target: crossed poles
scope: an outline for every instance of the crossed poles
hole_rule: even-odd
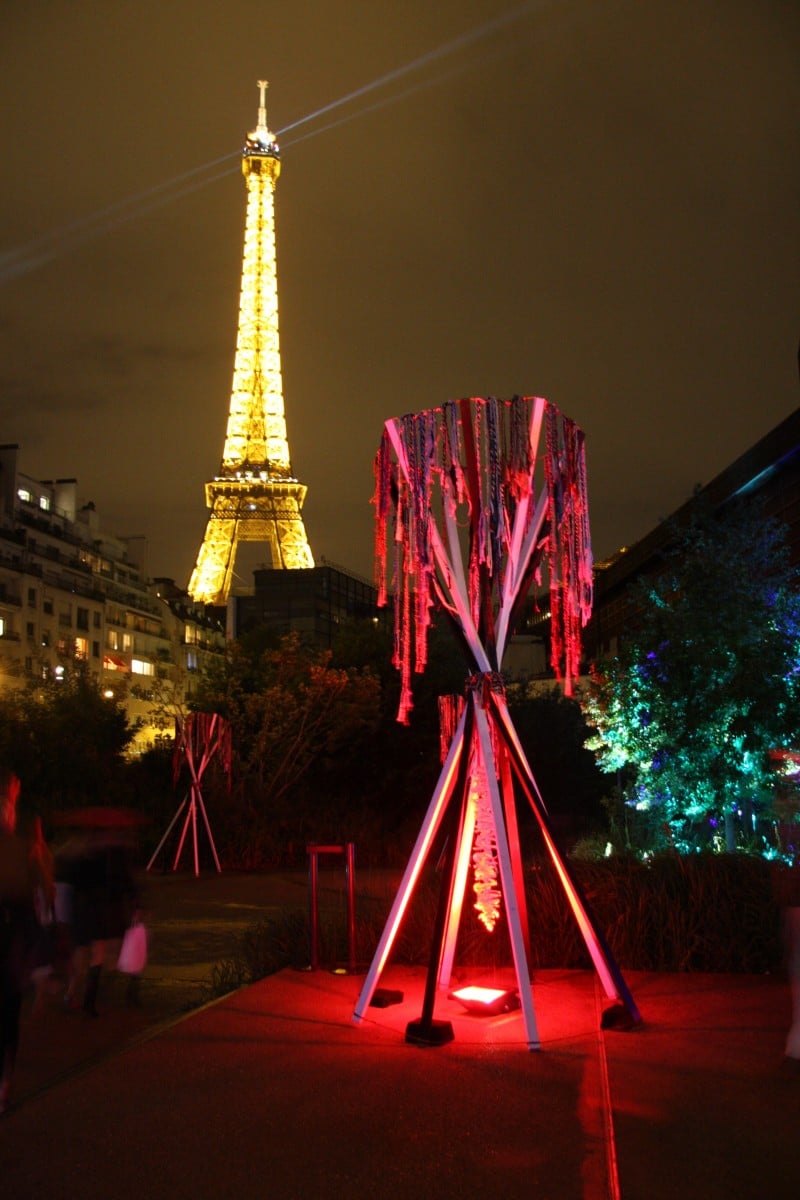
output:
[[[417,663],[424,660],[426,586],[448,614],[469,660],[470,672],[466,695],[432,798],[354,1010],[353,1021],[361,1022],[369,1005],[436,835],[446,830],[447,845],[421,1018],[408,1029],[407,1040],[436,1044],[445,1039],[433,1018],[437,991],[449,985],[476,828],[481,821],[490,823],[489,840],[495,846],[499,889],[505,906],[527,1045],[532,1050],[540,1048],[531,981],[529,934],[514,790],[515,782],[529,804],[608,999],[622,1001],[634,1023],[641,1019],[630,992],[555,841],[545,806],[508,711],[500,669],[519,603],[545,560],[549,566],[551,608],[563,625],[552,636],[566,663],[565,680],[568,691],[579,661],[576,630],[589,614],[591,567],[581,431],[542,398],[516,398],[510,402],[469,400],[421,415],[387,421],[376,471],[378,516],[388,517],[387,495],[394,508],[394,540],[401,568],[396,571],[396,664],[410,679],[408,632],[401,627],[412,590],[415,597]],[[458,525],[466,507],[467,564]],[[537,497],[535,485],[537,467],[544,467],[544,483]],[[482,811],[475,798],[483,791],[487,802]],[[409,702],[404,690],[401,719]],[[379,531],[379,546],[389,540]]]
[[[211,760],[216,756],[220,758],[226,774],[230,771],[230,725],[218,713],[193,713],[177,722],[177,736],[173,761],[174,775],[176,785],[183,762],[187,765],[190,773],[190,786],[146,868],[149,872],[184,810],[185,817],[172,869],[176,871],[181,857],[188,830],[191,825],[195,877],[199,875],[199,861],[197,819],[198,809],[201,814],[212,852],[217,872],[222,872],[202,793],[201,780]]]

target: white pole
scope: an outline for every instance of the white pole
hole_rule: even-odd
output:
[[[353,1019],[356,1023],[362,1019],[371,999],[389,955],[400,924],[439,826],[448,801],[452,794],[464,745],[464,730],[467,710],[465,706],[460,718],[446,759],[413,850],[405,871],[353,1014]]]

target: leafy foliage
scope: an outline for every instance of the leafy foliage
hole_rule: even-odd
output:
[[[130,689],[131,696],[147,702],[149,724],[161,734],[171,739],[174,734],[177,722],[184,719],[188,712],[186,677],[186,672],[181,670],[175,679],[163,678],[148,678],[147,685],[132,683]]]
[[[326,836],[345,837],[357,841],[359,861],[405,864],[440,770],[438,695],[462,692],[466,675],[466,665],[448,628],[433,627],[430,632],[426,670],[413,678],[414,706],[408,726],[398,723],[399,673],[392,665],[392,633],[389,627],[368,625],[350,627],[334,644],[334,662],[340,665],[351,663],[370,670],[381,684],[375,727],[357,755],[319,763],[312,774],[317,793],[330,799]]]
[[[248,846],[263,845],[267,826],[275,833],[283,826],[297,829],[296,808],[299,786],[314,764],[324,757],[352,756],[374,727],[378,709],[379,683],[370,671],[332,667],[330,653],[304,645],[296,634],[287,636],[276,649],[268,647],[253,655],[239,643],[229,645],[224,661],[209,673],[195,699],[197,709],[221,713],[232,725],[234,794],[225,806],[232,851],[240,866],[255,866],[259,863],[247,860]]]
[[[598,767],[594,756],[585,744],[588,731],[578,699],[565,696],[560,686],[555,685],[545,690],[522,689],[512,685],[508,690],[509,711],[551,818],[562,838],[571,841],[578,837],[586,837],[605,827],[602,802],[608,788],[607,779]],[[527,824],[532,825],[532,817],[526,816]]]
[[[698,500],[687,526],[677,530],[661,571],[643,583],[638,594],[638,616],[616,660],[596,666],[583,705],[594,734],[588,742],[604,772],[623,771],[626,801],[641,817],[638,830],[652,849],[660,846],[734,848],[737,824],[739,841],[751,842],[757,816],[768,809],[775,782],[769,750],[798,744],[797,700],[800,683],[800,599],[795,572],[788,565],[785,530],[750,507],[731,505],[718,516]]]
[[[62,678],[44,680],[36,685],[0,696],[0,764],[18,774],[22,784],[21,803],[24,808],[38,811],[47,821],[53,813],[71,806],[118,803],[123,782],[124,754],[136,733],[120,704],[103,696],[98,684],[82,662],[66,663]]]

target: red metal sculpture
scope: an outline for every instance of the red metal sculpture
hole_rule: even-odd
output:
[[[147,867],[149,871],[185,808],[185,817],[173,865],[173,871],[177,870],[190,824],[192,831],[194,874],[199,875],[199,862],[197,824],[197,812],[201,812],[217,871],[222,872],[202,793],[201,780],[212,759],[217,757],[226,776],[230,776],[231,756],[231,732],[229,723],[217,713],[203,713],[197,712],[178,720],[173,760],[174,785],[177,786],[184,763],[189,768],[190,786]]]

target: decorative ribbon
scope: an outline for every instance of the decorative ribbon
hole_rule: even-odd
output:
[[[533,583],[540,584],[542,562],[548,567],[551,617],[551,662],[568,695],[580,667],[581,629],[591,615],[592,573],[583,431],[548,402],[519,396],[507,401],[474,397],[387,421],[374,464],[375,560],[379,604],[387,603],[387,573],[391,573],[394,598],[394,663],[401,672],[401,697],[398,719],[407,722],[412,705],[411,675],[425,670],[432,608],[443,600],[451,615],[456,614],[478,668],[497,661],[495,623],[502,607],[501,648],[509,631],[509,620]],[[542,533],[533,540],[534,526],[543,510],[535,500],[537,470],[544,476],[539,488],[547,511]],[[538,420],[544,406],[544,450],[537,453]],[[393,520],[393,560],[389,568],[389,520]],[[467,530],[463,545],[459,545],[458,528]],[[527,546],[521,562],[516,559]]]

